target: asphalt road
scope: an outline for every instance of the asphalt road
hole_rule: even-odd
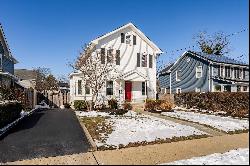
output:
[[[0,163],[28,159],[43,157],[47,157],[63,155],[67,155],[77,153],[87,152],[90,146],[77,119],[77,118],[73,112],[69,110],[64,110],[57,109],[53,110],[50,110],[38,112],[35,113],[21,122],[9,132],[10,133],[0,140]]]

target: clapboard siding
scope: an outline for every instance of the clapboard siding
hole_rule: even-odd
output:
[[[205,80],[208,80],[208,62],[205,61],[194,56],[190,54],[187,54],[181,58],[179,62],[175,65],[173,67],[171,71],[171,92],[174,93],[176,92],[176,88],[181,88],[182,93],[183,92],[186,92],[195,91],[196,88],[200,88],[202,92],[208,91],[208,82]],[[196,78],[196,67],[198,66],[202,66],[202,77],[200,78]],[[176,71],[179,70],[180,70],[181,79],[180,81],[176,81]],[[189,57],[189,62],[187,61],[188,59]]]

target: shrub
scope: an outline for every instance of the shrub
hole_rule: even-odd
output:
[[[173,106],[173,104],[171,102],[167,101],[162,101],[160,105],[160,110],[164,111],[168,111],[172,110]]]
[[[74,108],[77,110],[86,110],[87,108],[87,102],[83,100],[75,100],[74,103]]]
[[[145,111],[155,111],[161,109],[160,104],[161,106],[162,100],[157,100],[147,99],[145,105]]]
[[[0,104],[0,128],[1,128],[17,119],[18,118],[20,117],[20,114],[23,108],[22,104],[17,102],[10,102],[12,103],[8,103]]]
[[[111,109],[117,109],[118,107],[118,101],[115,99],[110,99],[109,101],[108,99],[108,104]]]
[[[71,108],[71,105],[69,103],[65,103],[64,106],[64,108],[68,108],[67,109]]]
[[[123,109],[128,110],[132,110],[133,108],[131,104],[132,103],[127,102],[126,100],[125,103],[122,104],[123,108]]]

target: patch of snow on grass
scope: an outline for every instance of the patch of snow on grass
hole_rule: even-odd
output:
[[[242,149],[232,150],[228,152],[224,153],[216,153],[209,155],[201,157],[196,157],[189,159],[185,160],[181,160],[169,163],[161,164],[164,165],[249,165],[249,148],[244,148],[246,149]]]
[[[90,111],[89,112],[81,111],[75,111],[76,115],[82,117],[92,117],[103,116],[106,117],[104,116],[109,116],[109,113],[105,112]]]
[[[183,119],[189,121],[196,122],[198,123],[207,125],[226,132],[240,130],[249,129],[249,121],[247,120],[236,119],[231,117],[223,117],[214,115],[210,115],[192,112],[178,111],[175,110],[174,112],[166,112],[160,113],[163,115],[176,118]]]
[[[140,115],[130,110],[125,116],[111,116],[107,121],[111,122],[113,131],[105,138],[105,142],[103,143],[96,141],[98,147],[99,146],[106,145],[118,147],[120,143],[125,146],[130,143],[143,142],[143,141],[150,142],[156,141],[158,139],[164,139],[176,137],[196,135],[209,135],[206,133],[198,130],[192,127],[172,122],[167,120],[146,115]]]

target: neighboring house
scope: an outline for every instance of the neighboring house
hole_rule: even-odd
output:
[[[30,107],[33,108],[37,105],[37,91],[35,89],[35,82],[37,74],[36,73],[34,70],[20,69],[16,69],[15,68],[14,73],[17,78],[18,79],[17,84],[22,85],[20,86],[24,87],[24,91],[28,101],[29,101]]]
[[[182,55],[176,62],[170,65],[161,71],[159,75],[159,78],[161,90],[161,94],[166,93],[196,92],[222,92],[226,91],[233,92],[249,92],[249,65],[245,63],[235,60],[225,56],[219,55],[210,55],[203,53],[198,52],[186,51]]]
[[[116,55],[116,59],[114,62],[119,73],[119,77],[114,80],[107,80],[106,84],[103,88],[99,94],[106,100],[111,98],[115,98],[121,102],[125,100],[136,103],[141,102],[148,98],[156,99],[156,57],[163,52],[146,36],[135,26],[131,23],[129,23],[96,39],[90,42],[90,44],[94,44],[96,48],[96,51],[100,51],[105,57],[111,50]],[[81,73],[71,73],[70,76],[70,89],[71,103],[75,100],[91,100],[91,90],[84,91],[87,89],[83,87],[81,79]]]
[[[35,105],[39,104],[42,100],[45,100],[47,104],[54,105],[52,106],[59,107],[67,103],[69,103],[69,91],[70,91],[69,87],[69,83],[61,82],[58,83],[59,90],[53,92],[47,91],[44,92],[44,94],[38,92],[35,88],[36,84],[36,80],[37,74],[35,70],[21,69],[15,69],[15,75],[18,79],[17,84],[18,84],[25,88],[25,92],[26,96],[30,102],[32,108],[36,106]]]
[[[14,64],[18,63],[16,59],[13,57],[11,53],[8,45],[7,42],[3,29],[0,23],[0,85],[5,85],[7,86],[14,85],[15,81],[14,70]]]

